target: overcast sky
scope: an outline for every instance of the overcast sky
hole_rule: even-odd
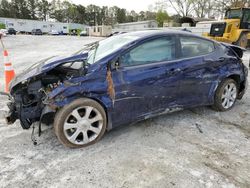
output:
[[[132,11],[130,10],[134,10],[137,12],[144,11],[148,10],[149,5],[154,5],[157,0],[68,0],[71,2],[77,4],[81,4],[85,6],[92,4],[100,6],[117,6],[121,8],[127,8],[125,9]]]

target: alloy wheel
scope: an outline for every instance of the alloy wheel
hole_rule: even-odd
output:
[[[234,103],[237,97],[237,88],[235,84],[233,83],[228,83],[225,87],[222,94],[221,99],[223,108],[228,109],[233,106]]]
[[[91,142],[97,138],[101,132],[103,127],[103,118],[100,112],[95,108],[91,106],[83,106],[73,110],[68,116],[65,121],[63,126],[64,134],[68,141],[72,143],[73,144],[79,145],[83,145],[87,144]]]

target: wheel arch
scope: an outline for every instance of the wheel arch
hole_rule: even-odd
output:
[[[224,79],[228,79],[228,78],[232,79],[236,82],[238,87],[239,87],[241,82],[240,75],[236,74],[233,74],[228,76]]]
[[[105,112],[106,116],[107,125],[106,130],[108,131],[112,129],[112,123],[110,114],[108,112],[108,108],[103,101],[96,97],[92,97],[92,96],[85,95],[85,96],[78,97],[77,99],[85,98],[93,100],[100,104],[103,108]]]
[[[241,99],[242,97],[241,95],[242,91],[244,91],[245,87],[244,83],[245,84],[243,80],[242,82],[240,75],[236,74],[231,74],[233,75],[229,75],[229,76],[225,78],[229,78],[232,79],[237,83],[238,91],[238,97],[236,98]]]
[[[93,100],[102,106],[105,112],[107,121],[107,126],[106,130],[108,131],[112,129],[112,120],[111,116],[109,112],[110,111],[109,108],[108,104],[107,104],[97,96],[93,94],[89,93],[82,94],[78,93],[77,95],[67,96],[67,101],[62,102],[60,105],[60,107],[64,107],[63,106],[72,102],[78,99],[84,99],[84,98]]]
[[[237,88],[235,92],[234,93],[233,101],[232,101],[231,97],[232,90],[229,91],[228,86],[228,84],[235,83],[233,84],[237,87],[237,82],[238,81],[234,80],[238,78],[233,75],[229,75],[231,76],[226,77],[219,82],[215,91],[214,100],[213,105],[212,103],[212,108],[217,111],[225,111],[230,109],[234,106],[235,102],[237,99]],[[224,95],[223,93],[224,93],[225,89],[227,89],[227,95]],[[228,92],[230,92],[230,98],[229,100]],[[223,99],[224,97],[224,101],[221,100]],[[222,98],[223,95],[225,96]]]
[[[112,129],[112,123],[110,115],[108,112],[108,109],[104,102],[97,98],[89,96],[85,95],[87,96],[79,97],[82,98],[87,98],[95,101],[100,104],[103,108],[106,114],[107,126],[106,130],[108,130]]]
[[[228,75],[224,75],[223,77],[221,77],[215,82],[214,83],[211,88],[209,94],[209,100],[211,104],[214,103],[214,97],[217,90],[219,86],[224,80],[229,79],[234,79],[232,80],[236,81],[238,87],[240,88],[241,82],[240,75],[238,74],[232,74]]]
[[[72,148],[76,148],[85,147],[95,143],[101,139],[107,130],[107,123],[107,117],[105,109],[102,104],[98,101],[92,98],[81,96],[83,97],[75,97],[66,107],[59,110],[55,116],[54,126],[54,130],[56,135],[58,139],[64,146]],[[106,121],[103,121],[101,129],[99,126],[98,131],[97,133],[96,131],[96,127],[92,125],[95,122],[90,122],[86,121],[86,117],[90,120],[89,116],[84,115],[84,117],[79,114],[79,111],[77,116],[74,115],[77,120],[77,123],[79,120],[81,124],[86,124],[85,128],[80,125],[81,127],[79,129],[79,125],[75,124],[75,126],[67,128],[67,130],[71,130],[72,128],[76,128],[75,129],[71,135],[67,133],[66,129],[64,127],[65,122],[72,113],[75,110],[82,107],[86,107],[89,108],[89,106],[94,107],[90,109],[96,108],[95,109],[103,116],[102,120],[106,120]],[[89,138],[88,131],[90,130],[96,134],[94,139],[90,140]],[[79,145],[77,139],[81,133],[82,134],[80,139],[81,139],[81,143]],[[82,118],[85,122],[81,122]],[[91,127],[95,129],[94,130],[89,128]],[[71,138],[75,139],[72,142]],[[103,128],[103,124],[106,124],[104,127]],[[75,136],[72,138],[72,137],[74,133]],[[84,140],[86,136],[87,140]],[[78,128],[78,132],[76,131]],[[85,134],[83,132],[84,130]],[[93,110],[89,111],[90,112]]]

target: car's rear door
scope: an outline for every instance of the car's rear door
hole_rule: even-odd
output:
[[[125,123],[148,117],[158,112],[161,112],[169,106],[170,107],[177,104],[178,96],[178,83],[180,76],[178,73],[178,69],[176,66],[176,36],[166,36],[149,40],[142,43],[124,53],[120,58],[120,65],[118,69],[113,71],[112,74],[115,87],[116,99],[115,99],[113,116],[114,124],[118,124],[121,122]]]
[[[219,71],[218,66],[223,59],[218,58],[216,54],[215,46],[214,42],[199,37],[191,36],[187,36],[179,36],[180,52],[180,59],[182,79],[180,79],[180,93],[181,102],[184,106],[188,106],[205,105],[209,103],[209,95],[214,92],[210,90],[213,82],[217,82]]]

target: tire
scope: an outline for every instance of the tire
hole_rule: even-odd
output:
[[[54,124],[54,130],[57,137],[60,142],[65,146],[71,148],[79,148],[88,146],[93,144],[100,140],[103,136],[106,130],[107,124],[107,119],[105,111],[101,105],[97,102],[93,100],[86,98],[82,98],[76,100],[65,106],[57,112],[55,117]]]
[[[226,79],[220,83],[215,93],[214,100],[214,104],[212,107],[214,110],[219,111],[225,111],[229,110],[234,106],[237,99],[238,93],[238,87],[236,81],[228,78],[229,79]]]
[[[237,45],[241,47],[246,48],[248,44],[247,34],[243,33],[238,40],[236,44]]]

